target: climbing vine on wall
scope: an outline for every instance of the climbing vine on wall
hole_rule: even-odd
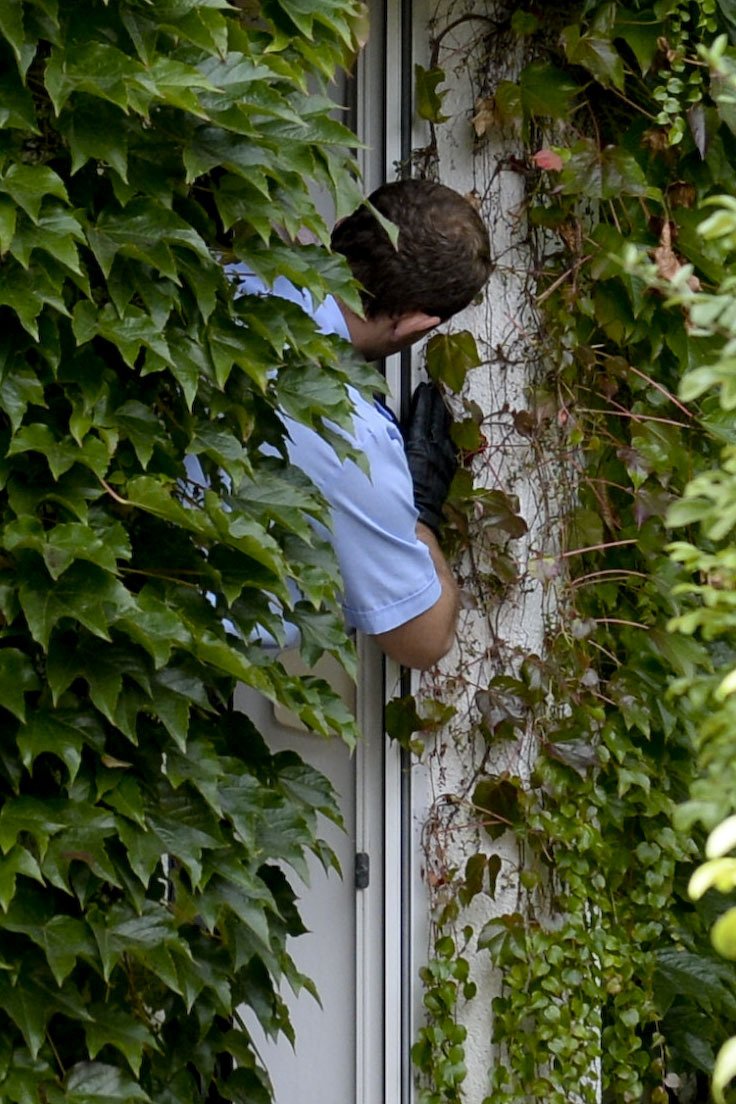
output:
[[[480,825],[479,848],[463,866],[434,871],[436,952],[424,974],[428,1021],[413,1049],[426,1103],[463,1100],[465,1034],[457,1013],[463,1002],[477,999],[470,946],[480,948],[500,973],[500,990],[488,1012],[494,1047],[488,1102],[596,1100],[602,1079],[604,1101],[624,1102],[704,1099],[716,1049],[736,1024],[735,971],[710,945],[709,926],[722,904],[707,895],[694,903],[685,891],[704,825],[710,828],[734,805],[732,735],[731,642],[733,445],[732,201],[714,198],[732,192],[736,173],[736,124],[733,79],[736,10],[728,0],[629,2],[514,6],[483,26],[488,58],[510,50],[527,59],[517,80],[501,79],[489,64],[472,115],[477,142],[497,128],[517,136],[519,153],[507,167],[525,177],[527,226],[535,246],[540,374],[514,427],[555,458],[568,483],[560,492],[563,530],[536,549],[528,570],[555,598],[542,654],[512,657],[511,668],[480,691],[470,723],[481,747],[533,739],[537,754],[529,779],[479,768],[467,792],[452,799],[473,812]],[[493,846],[505,833],[517,841],[519,888],[518,906],[474,929],[467,905],[496,893],[501,861]],[[442,124],[442,75],[436,52],[431,70],[418,72],[423,110],[434,128]],[[476,557],[477,571],[493,576],[492,565]]]

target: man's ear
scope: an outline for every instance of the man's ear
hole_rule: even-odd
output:
[[[424,312],[416,311],[403,314],[394,320],[393,334],[397,341],[407,345],[413,343],[440,324],[441,320],[439,316],[430,316]]]

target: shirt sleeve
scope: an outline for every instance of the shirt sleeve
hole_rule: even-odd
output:
[[[399,429],[375,407],[355,395],[354,444],[367,457],[370,475],[366,475],[352,460],[342,462],[316,432],[287,418],[289,459],[313,479],[331,505],[332,538],[343,580],[343,609],[348,625],[372,635],[392,630],[431,608],[441,596],[441,587],[428,547],[416,537],[417,512],[413,500],[413,489]]]
[[[289,436],[287,446],[291,462],[305,472],[321,490],[331,508],[332,531],[324,534],[335,548],[343,582],[343,609],[347,625],[372,635],[392,630],[431,608],[441,596],[441,586],[428,547],[416,537],[417,512],[414,506],[413,488],[399,429],[387,414],[350,389],[355,410],[351,443],[368,458],[369,476],[352,461],[341,462],[317,432],[282,414]],[[277,278],[270,289],[242,262],[225,267],[239,294],[273,294],[294,302],[313,317],[319,330],[349,339],[347,325],[336,301],[329,295],[316,309],[308,291],[297,288],[282,276]]]

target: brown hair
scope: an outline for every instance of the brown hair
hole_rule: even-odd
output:
[[[370,195],[367,201],[399,228],[397,247],[392,244],[386,231],[366,204],[338,224],[332,232],[332,248],[345,256],[354,275],[363,287],[363,303],[368,318],[383,314],[396,317],[411,311],[420,311],[445,320],[469,304],[487,280],[491,269],[489,234],[478,213],[464,197],[446,186],[428,180],[404,180],[383,185]]]

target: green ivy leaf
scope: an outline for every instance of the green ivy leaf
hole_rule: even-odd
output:
[[[22,4],[17,0],[0,0],[0,33],[12,48],[20,73],[24,77],[35,53],[35,44],[28,41],[24,25]]]
[[[76,560],[56,583],[50,580],[43,572],[29,572],[19,587],[19,599],[33,637],[46,650],[52,630],[63,618],[80,623],[94,635],[105,640],[110,640],[110,622],[130,614],[134,603],[126,589],[106,572],[95,565]]]
[[[27,833],[36,843],[40,856],[43,857],[50,837],[64,827],[64,821],[61,815],[64,804],[61,800],[45,801],[23,796],[6,800],[0,810],[0,847],[5,854],[15,845],[21,833]]]
[[[216,127],[203,126],[196,130],[184,151],[184,164],[189,184],[216,166],[223,166],[235,175],[250,180],[260,171],[265,174],[273,169],[275,157],[271,151],[246,140],[238,140]]]
[[[478,783],[473,793],[473,804],[483,816],[483,827],[492,840],[498,839],[506,832],[512,829],[520,814],[520,788],[517,780],[502,778],[486,778]]]
[[[202,238],[190,225],[161,203],[148,199],[139,199],[128,204],[123,213],[103,212],[94,225],[88,228],[87,235],[91,247],[105,275],[109,276],[114,258],[120,254],[150,264],[172,279],[178,281],[177,270],[171,246],[179,245],[193,251],[206,264],[211,263],[211,257]]]
[[[13,456],[31,451],[40,453],[45,456],[54,479],[57,480],[77,463],[83,464],[101,478],[106,474],[109,464],[109,456],[106,446],[97,438],[88,436],[80,447],[70,438],[58,439],[49,427],[40,422],[20,427],[11,442],[6,455]]]
[[[71,891],[70,872],[72,863],[79,863],[101,879],[119,888],[120,882],[106,849],[105,840],[116,833],[115,819],[107,811],[79,803],[70,804],[69,812],[73,820],[72,825],[64,828],[51,838],[41,864],[44,877],[61,890]]]
[[[178,609],[170,607],[150,588],[143,588],[134,598],[134,603],[129,613],[125,613],[118,622],[117,627],[135,641],[151,655],[157,669],[169,662],[173,647],[187,647],[191,645],[192,637],[182,620]]]
[[[7,525],[4,532],[3,545],[9,552],[16,553],[21,549],[32,549],[42,556],[52,579],[57,580],[75,560],[85,560],[96,564],[113,574],[117,573],[118,567],[117,560],[131,557],[127,535],[119,523],[101,531],[94,530],[90,526],[75,522],[58,525],[49,531],[36,519],[25,515]]]
[[[132,765],[121,763],[111,770],[107,780],[102,774],[98,775],[98,796],[104,796],[105,803],[124,816],[133,821],[143,830],[146,826],[146,804],[142,787],[135,777],[124,772]]]
[[[605,87],[612,86],[623,91],[624,81],[624,69],[623,60],[609,38],[600,37],[593,33],[582,33],[576,23],[564,28],[561,36],[562,42],[567,58],[572,64],[584,67]]]
[[[515,10],[511,17],[511,27],[515,34],[522,35],[529,35],[533,34],[537,31],[539,24],[539,20],[537,16],[530,12],[519,10]]]
[[[73,917],[60,915],[51,916],[25,908],[17,901],[4,918],[0,917],[0,927],[6,930],[26,935],[43,951],[58,986],[62,985],[75,966],[78,958],[95,959],[96,947],[84,922]]]
[[[587,139],[580,139],[573,146],[560,174],[561,188],[564,194],[581,194],[593,199],[613,199],[622,195],[647,196],[653,199],[661,198],[661,192],[650,185],[633,154],[618,146],[600,151],[595,143]]]
[[[180,334],[172,333],[169,342],[172,363],[167,366],[182,389],[188,409],[191,410],[202,380],[208,378],[212,372],[212,365],[205,350],[200,343]],[[209,306],[209,295],[205,289],[203,296],[205,311]],[[203,280],[200,290],[207,288],[206,280]],[[201,298],[199,304],[202,309]]]
[[[569,116],[574,98],[580,90],[578,85],[563,71],[548,62],[535,61],[523,69],[519,83],[522,105],[525,112],[533,116],[543,116],[562,119]]]
[[[438,86],[447,79],[445,71],[438,67],[427,69],[416,63],[414,68],[415,80],[416,111],[420,117],[436,124],[447,121],[449,116],[442,114],[442,102],[446,93],[438,92]]]
[[[139,61],[129,57],[116,47],[100,42],[86,41],[77,45],[67,44],[65,50],[53,47],[45,70],[45,85],[57,116],[74,92],[83,92],[100,99],[107,100],[126,111],[131,107],[145,113],[154,95],[150,87],[146,88],[144,70]]]
[[[216,51],[219,56],[223,56],[227,50],[228,34],[228,23],[218,11],[212,9],[216,7],[226,7],[222,3],[209,4],[204,7],[198,6],[182,17],[177,19],[175,25],[177,32],[194,44],[208,50]]]
[[[458,897],[465,908],[478,894],[484,892],[494,899],[497,878],[501,868],[502,862],[500,856],[495,854],[489,855],[479,853],[469,856],[465,866],[463,883],[460,887]]]
[[[26,710],[25,695],[41,688],[38,674],[30,657],[16,648],[2,647],[0,651],[0,702],[4,708],[13,713],[21,722],[25,722]]]
[[[147,890],[154,872],[161,869],[164,850],[160,841],[148,828],[143,830],[134,826],[123,819],[118,819],[118,834],[126,849],[127,859],[130,867],[145,889]]]
[[[89,1006],[91,1020],[85,1026],[85,1035],[90,1058],[95,1059],[104,1046],[110,1045],[124,1055],[136,1077],[139,1075],[144,1049],[160,1049],[153,1034],[140,1020],[124,1009],[100,1003]]]
[[[72,173],[76,173],[90,160],[110,165],[127,182],[128,148],[127,130],[124,112],[119,108],[96,99],[79,97],[74,102],[74,109],[62,111],[59,127],[68,144],[72,160]]]
[[[0,858],[0,905],[6,914],[16,892],[16,882],[19,874],[35,880],[43,884],[43,878],[37,862],[31,853],[23,847],[13,846],[7,855]]]
[[[385,726],[387,735],[402,746],[418,754],[422,754],[423,746],[420,741],[412,740],[413,734],[419,732],[431,732],[440,729],[451,719],[455,712],[454,707],[437,700],[422,700],[422,712],[420,713],[415,699],[411,694],[388,701],[385,712]]]
[[[18,747],[24,767],[31,772],[35,760],[42,754],[51,754],[60,759],[67,768],[71,782],[76,777],[81,761],[81,753],[84,741],[82,734],[75,724],[76,717],[59,715],[40,710],[35,712],[27,724],[23,724],[19,730],[17,739]]]
[[[313,530],[306,517],[319,517],[324,509],[321,497],[309,481],[302,478],[298,469],[290,468],[282,470],[265,462],[246,474],[237,485],[232,500],[239,507],[263,523],[273,520],[309,543],[313,537]]]
[[[736,9],[732,0],[717,0],[717,6],[725,22],[728,29],[729,38],[732,44],[736,33]]]
[[[121,436],[127,437],[132,444],[142,468],[146,469],[153,453],[154,447],[162,432],[161,420],[145,405],[135,400],[129,400],[116,409],[112,420],[114,425],[121,431]]]
[[[132,554],[128,536],[120,523],[112,523],[98,529],[72,522],[55,526],[49,533],[47,543],[43,553],[46,566],[53,579],[57,579],[74,560],[84,560],[96,565],[112,574],[118,574],[118,560],[129,560]]]
[[[5,254],[8,250],[15,234],[18,210],[14,202],[8,196],[0,195],[0,257]]]
[[[444,382],[455,394],[462,389],[468,371],[480,365],[481,361],[473,335],[468,331],[460,331],[455,333],[434,335],[428,340],[426,352],[428,373],[433,380]]]
[[[22,84],[22,72],[9,70],[0,75],[0,126],[38,134],[38,123],[32,96],[29,89]],[[21,70],[23,63],[23,59],[33,55],[34,50],[32,46],[23,51]]]
[[[496,89],[493,99],[495,111],[501,123],[507,125],[521,123],[523,114],[522,90],[519,84],[511,81],[500,81]]]
[[[47,1023],[55,1010],[47,1001],[45,992],[39,989],[32,978],[28,976],[18,978],[14,984],[6,972],[0,972],[0,1003],[6,1015],[13,1021],[20,1031],[33,1059],[37,1057],[46,1036]]]
[[[632,51],[636,58],[642,74],[647,73],[651,68],[658,50],[658,39],[660,35],[660,27],[657,20],[642,18],[647,12],[637,12],[617,6],[614,30],[616,37],[623,39]]]
[[[29,405],[46,407],[46,403],[43,386],[36,373],[17,364],[11,364],[4,373],[0,385],[0,403],[3,409],[8,416],[14,433],[18,431]]]
[[[69,197],[64,183],[57,173],[47,166],[13,163],[0,178],[0,192],[9,195],[25,212],[34,223],[38,223],[42,202],[49,195],[68,203]]]
[[[40,268],[32,264],[28,273],[12,259],[8,258],[0,268],[0,305],[7,307],[16,314],[19,322],[35,342],[39,340],[38,318],[45,305],[49,305],[62,314],[66,314],[67,310],[61,294],[62,280],[56,278],[50,262]]]
[[[192,700],[186,695],[173,692],[166,687],[156,686],[155,705],[155,714],[164,726],[175,743],[181,749],[185,748],[189,730]],[[203,685],[197,679],[195,683],[198,689]]]
[[[680,948],[665,946],[658,949],[656,953],[657,973],[655,979],[657,997],[663,1012],[671,1001],[679,995],[686,995],[692,998],[710,1014],[714,1013],[714,1002],[725,1001],[731,1016],[736,1015],[735,1001],[732,992],[732,970],[725,964],[715,959]]]
[[[61,208],[44,204],[43,212],[39,214],[35,224],[26,219],[19,222],[8,250],[27,270],[29,266],[32,252],[36,250],[44,250],[65,266],[78,275],[82,274],[76,242],[85,240],[79,223],[73,215]]]
[[[50,968],[58,985],[61,986],[80,958],[91,960],[95,958],[95,947],[86,926],[83,922],[72,917],[55,916],[37,932],[27,932],[44,951]]]
[[[138,1082],[116,1066],[92,1061],[77,1063],[70,1069],[65,1082],[65,1101],[69,1104],[129,1104],[133,1101],[142,1101],[149,1104],[151,1099]]]

